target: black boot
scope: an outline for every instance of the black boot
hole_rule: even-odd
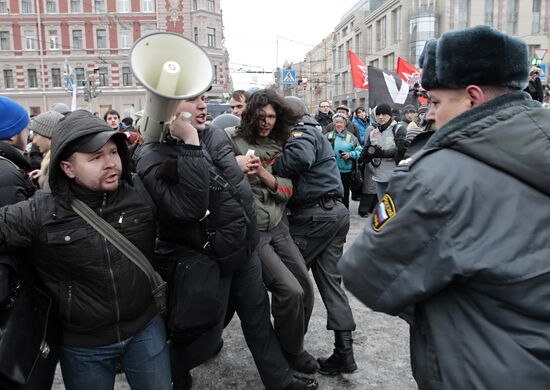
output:
[[[294,376],[292,382],[283,390],[316,390],[318,387],[318,382],[313,378],[308,378],[304,377]]]
[[[291,368],[296,371],[307,374],[313,374],[318,371],[318,366],[317,362],[314,357],[304,350],[301,351],[301,352],[295,355],[285,352],[285,356]]]
[[[335,331],[335,347],[332,355],[326,359],[318,358],[319,368],[318,370],[320,374],[332,376],[342,373],[351,373],[357,370],[357,366],[354,359],[352,346],[353,342],[352,338],[351,331]]]

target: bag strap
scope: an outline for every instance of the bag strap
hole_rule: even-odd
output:
[[[246,208],[241,199],[236,188],[226,179],[218,168],[212,164],[209,168],[209,172],[210,176],[211,184],[213,184],[227,190],[230,194],[238,203],[243,211],[246,223],[249,224],[251,220]]]
[[[146,274],[150,282],[153,289],[153,294],[164,285],[164,282],[158,273],[154,269],[149,261],[137,247],[106,221],[95,213],[93,210],[82,201],[74,197],[71,204],[72,209],[130,260]]]

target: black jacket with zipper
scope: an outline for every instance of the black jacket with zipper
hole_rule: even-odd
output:
[[[123,163],[123,178],[117,190],[109,193],[94,192],[84,189],[68,179],[59,168],[59,161],[66,146],[76,139],[86,135],[108,130],[103,121],[91,119],[89,114],[76,111],[61,121],[52,141],[51,171],[49,180],[52,193],[38,191],[33,198],[0,209],[0,252],[24,249],[29,250],[38,274],[57,306],[63,330],[63,345],[74,347],[92,347],[108,345],[130,337],[144,328],[157,312],[151,293],[151,287],[146,275],[93,228],[71,209],[70,202],[73,197],[79,198],[110,223],[143,252],[148,257],[152,256],[155,234],[154,210],[145,197],[132,187],[128,169],[128,154],[124,140],[114,137]]]

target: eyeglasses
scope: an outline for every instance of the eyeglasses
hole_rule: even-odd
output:
[[[326,105],[321,105],[320,108],[330,108],[330,106]]]

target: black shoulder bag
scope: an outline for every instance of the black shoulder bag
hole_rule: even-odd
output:
[[[125,237],[117,230],[97,214],[81,200],[74,198],[71,204],[72,209],[121,252],[145,273],[149,279],[151,285],[153,297],[160,314],[164,316],[167,311],[167,306],[166,283],[158,273],[154,269],[149,261],[138,248]]]

